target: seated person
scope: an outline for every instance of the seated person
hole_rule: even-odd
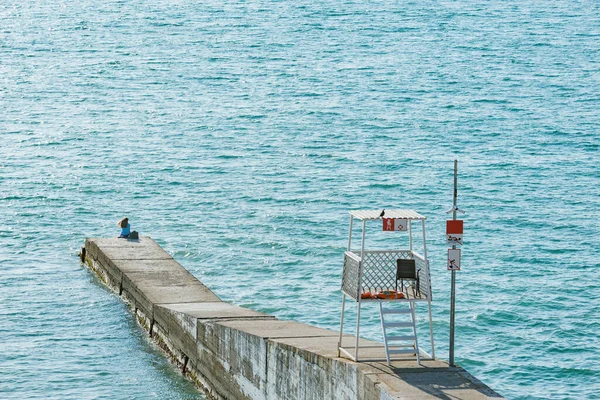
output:
[[[117,223],[117,224],[121,229],[121,233],[118,238],[128,238],[130,234],[130,225],[128,222],[128,218],[123,218],[122,220]]]

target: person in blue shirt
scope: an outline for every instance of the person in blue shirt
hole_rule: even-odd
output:
[[[121,229],[121,233],[119,237],[120,238],[128,238],[130,234],[130,225],[128,221],[128,218],[123,218],[122,220],[117,223],[117,224]]]

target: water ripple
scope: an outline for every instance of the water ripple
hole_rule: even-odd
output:
[[[599,4],[590,1],[541,3],[525,0],[497,4],[426,1],[397,4],[357,1],[292,3],[121,1],[85,3],[10,0],[0,5],[0,169],[0,266],[0,366],[4,393],[23,398],[195,398],[197,393],[151,345],[120,301],[81,269],[75,256],[85,237],[116,235],[114,221],[127,214],[137,230],[152,236],[223,299],[275,315],[337,330],[339,320],[341,256],[345,247],[348,209],[407,207],[428,215],[429,253],[433,264],[434,314],[438,355],[447,353],[449,276],[445,270],[444,212],[451,200],[451,160],[460,157],[459,204],[467,210],[463,270],[458,274],[457,361],[508,398],[594,398],[599,388],[600,271],[598,261],[600,174],[598,167],[600,55],[598,48]],[[365,311],[365,337],[380,337],[376,310]],[[427,319],[420,315],[419,330],[427,332]]]

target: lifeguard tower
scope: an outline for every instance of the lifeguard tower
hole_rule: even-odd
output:
[[[378,303],[386,358],[389,365],[392,357],[415,358],[420,364],[422,356],[433,359],[435,356],[431,308],[431,280],[426,248],[425,217],[412,210],[396,210],[381,210],[351,211],[347,250],[344,255],[344,262],[342,282],[342,304],[340,330],[338,346],[338,357],[342,354],[355,361],[359,361],[359,349],[369,347],[383,347],[381,346],[359,346],[361,304],[366,303]],[[367,250],[365,245],[367,222],[378,222],[379,228],[385,231],[404,232],[408,234],[408,249],[374,250]],[[418,302],[428,303],[431,355],[419,348],[415,322],[416,316],[415,307]],[[346,296],[357,303],[356,339],[352,347],[344,347],[342,342],[343,336]],[[362,237],[359,249],[352,249],[353,228],[355,219],[362,221]],[[413,225],[421,225],[423,245],[421,255],[413,249]]]

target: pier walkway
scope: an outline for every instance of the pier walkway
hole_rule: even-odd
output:
[[[116,239],[87,239],[82,254],[82,259],[99,277],[103,282],[129,303],[138,320],[156,342],[182,370],[187,377],[203,387],[209,396],[219,399],[358,399],[362,400],[401,399],[500,399],[499,395],[459,367],[452,368],[444,361],[423,361],[421,366],[414,361],[394,361],[390,368],[385,361],[384,351],[378,349],[362,351],[360,363],[337,357],[338,332],[290,321],[280,320],[272,316],[226,303],[198,280],[149,237],[143,237],[138,240]],[[349,334],[344,340],[353,341]],[[374,343],[361,339],[364,344]]]

